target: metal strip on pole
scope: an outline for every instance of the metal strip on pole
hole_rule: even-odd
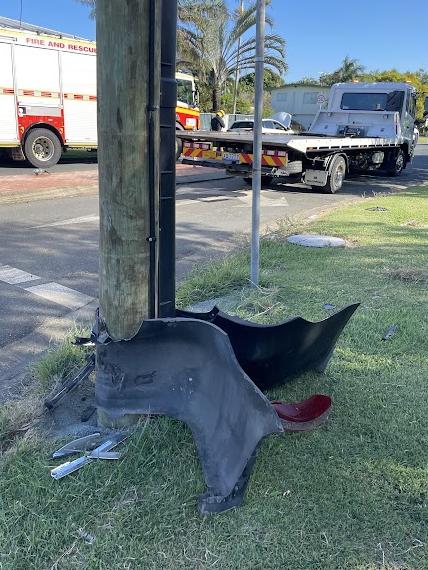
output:
[[[241,35],[238,39],[235,73],[234,81],[233,104],[233,115],[236,116],[237,104],[238,88],[239,82],[239,65],[240,61],[241,41]],[[240,6],[239,13],[241,17],[244,12],[244,0],[240,0]]]
[[[265,0],[257,0],[256,44],[255,83],[255,107],[254,130],[253,155],[252,199],[252,225],[251,248],[251,281],[253,288],[259,285],[259,260],[260,238],[260,203],[261,181],[262,143],[263,90],[264,88],[264,53],[265,31]]]

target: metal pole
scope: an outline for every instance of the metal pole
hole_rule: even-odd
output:
[[[161,92],[160,115],[160,203],[159,222],[160,226],[159,237],[159,305],[158,316],[162,318],[169,317],[175,317],[175,256],[176,252],[175,243],[175,202],[176,180],[176,151],[175,147],[177,84],[175,77],[176,63],[177,0],[162,0],[161,62]]]
[[[233,102],[233,114],[236,115],[237,99],[239,79],[239,63],[241,43],[241,37],[238,38],[237,55],[235,73],[234,85]],[[240,0],[240,15],[242,16],[244,9],[244,0]]]
[[[265,0],[257,0],[256,46],[255,79],[255,107],[254,130],[253,157],[252,196],[252,226],[251,249],[251,281],[253,288],[259,285],[259,260],[260,238],[260,203],[261,181],[262,139],[263,92],[264,82],[264,52],[265,30]]]

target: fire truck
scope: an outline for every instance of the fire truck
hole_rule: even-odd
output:
[[[0,17],[0,149],[16,160],[27,160],[36,168],[47,168],[56,164],[64,151],[70,148],[97,149],[96,43],[47,29]],[[200,112],[197,106],[197,92],[192,74],[177,72],[177,89],[178,95],[176,115],[176,131],[199,129]],[[178,139],[176,147],[177,155],[181,154],[182,144]]]

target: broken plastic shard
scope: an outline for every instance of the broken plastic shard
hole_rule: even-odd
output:
[[[95,536],[88,532],[87,532],[83,529],[79,528],[77,532],[77,533],[81,539],[82,538],[87,544],[92,545],[95,541],[96,540]]]
[[[52,454],[52,458],[54,459],[87,451],[96,448],[100,443],[102,439],[102,435],[98,432],[74,440],[66,444]]]
[[[397,326],[395,325],[390,325],[382,338],[382,340],[388,340],[392,337],[393,337],[397,330]]]
[[[321,394],[317,394],[304,401],[293,403],[288,403],[281,401],[272,401],[273,406],[281,420],[283,425],[284,431],[294,432],[301,431],[307,431],[323,425],[327,421],[332,403],[331,397]]]

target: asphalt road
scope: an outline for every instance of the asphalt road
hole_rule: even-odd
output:
[[[89,171],[96,171],[98,167],[97,162],[97,152],[81,151],[70,151],[65,153],[59,163],[50,169],[51,172]],[[35,170],[34,167],[29,164],[25,161],[5,161],[0,158],[0,178],[3,176],[30,174]]]
[[[59,317],[97,297],[98,287],[98,199],[95,193],[91,195],[22,202],[0,206],[0,348],[25,336],[50,317]],[[180,185],[177,190],[177,274],[179,280],[196,264],[222,254],[232,247],[243,234],[248,235],[251,225],[251,191],[239,178]],[[339,195],[329,195],[313,192],[303,188],[277,187],[263,190],[261,201],[261,221],[264,226],[273,226],[277,219],[310,217],[323,209],[377,192],[388,191],[393,187],[397,189],[428,181],[428,146],[420,146],[413,164],[399,179],[388,179],[377,176],[362,176],[347,181]],[[96,169],[96,162],[83,164],[74,160],[56,166],[56,171]],[[20,166],[14,169],[6,166],[0,168],[0,175],[32,173],[32,169]]]

